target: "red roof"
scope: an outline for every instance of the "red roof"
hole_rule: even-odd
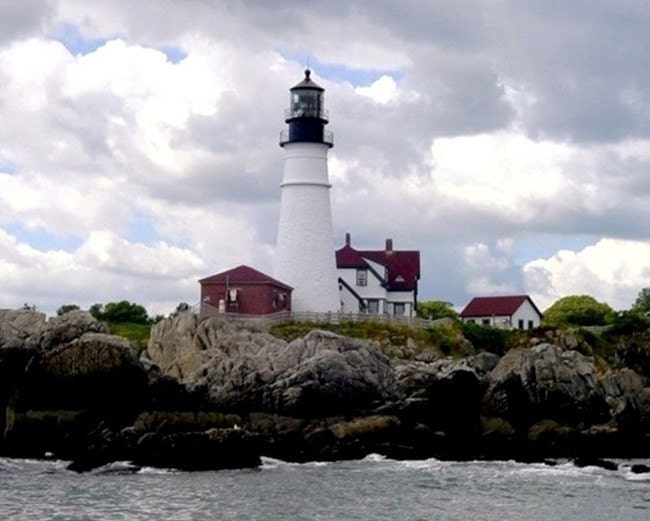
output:
[[[343,269],[348,268],[370,268],[366,259],[386,267],[386,274],[381,273],[378,275],[386,277],[387,289],[391,291],[414,291],[417,287],[417,282],[420,277],[420,252],[413,250],[356,250],[348,243],[336,252],[336,260],[337,268]]]
[[[241,265],[237,267],[208,277],[203,279],[199,280],[199,284],[236,284],[240,285],[247,284],[256,284],[265,283],[281,287],[292,291],[291,287],[259,271],[245,265]]]
[[[461,317],[498,316],[512,316],[527,299],[540,316],[542,315],[528,295],[516,295],[514,296],[477,297],[472,299],[468,305],[463,310],[460,314]]]
[[[336,251],[336,260],[337,268],[367,268],[369,265],[359,252],[351,247],[348,243],[344,247]]]

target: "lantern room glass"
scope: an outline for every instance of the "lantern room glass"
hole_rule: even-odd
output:
[[[324,94],[321,90],[313,89],[301,89],[292,92],[290,105],[292,117],[313,117],[318,118],[322,117],[324,100]]]

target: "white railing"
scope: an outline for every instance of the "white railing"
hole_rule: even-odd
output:
[[[304,322],[338,324],[346,322],[365,322],[370,321],[406,325],[413,327],[424,328],[438,325],[441,321],[396,315],[324,312],[299,312],[283,311],[266,315],[251,315],[235,313],[220,312],[218,308],[204,303],[197,312],[202,316],[215,316],[229,321],[251,323],[263,328],[267,328],[274,325],[295,322]],[[197,313],[195,306],[191,310]]]

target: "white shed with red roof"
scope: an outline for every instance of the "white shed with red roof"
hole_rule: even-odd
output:
[[[540,326],[542,314],[528,295],[515,295],[513,296],[502,296],[474,297],[459,315],[463,321],[477,323],[483,325],[513,329],[532,329]]]

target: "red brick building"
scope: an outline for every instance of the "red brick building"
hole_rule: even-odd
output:
[[[264,315],[291,310],[291,287],[265,274],[245,265],[237,267],[200,280],[201,292],[201,305],[204,310],[208,309],[223,312],[253,315]]]

